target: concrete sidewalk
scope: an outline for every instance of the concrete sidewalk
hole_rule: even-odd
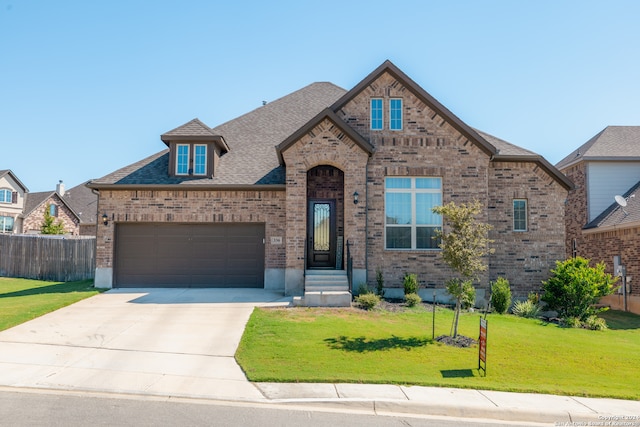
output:
[[[42,389],[78,392],[209,400],[293,407],[320,407],[330,410],[362,411],[373,414],[410,414],[544,423],[628,421],[640,426],[640,402],[617,400],[410,386],[347,384],[283,384],[249,382],[233,357],[254,306],[288,306],[291,300],[277,293],[261,290],[172,289],[156,290],[114,290],[82,301],[0,333],[0,386],[16,389]]]
[[[526,393],[516,393],[463,389],[411,386],[352,384],[300,384],[256,383],[258,388],[270,402],[279,404],[316,405],[331,408],[369,410],[379,415],[406,414],[499,420],[515,422],[527,422],[557,425],[564,423],[574,423],[569,425],[578,425],[582,422],[605,426],[608,421],[629,422],[631,426],[640,426],[640,402],[636,401],[574,397]]]

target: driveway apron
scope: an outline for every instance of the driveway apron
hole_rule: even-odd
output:
[[[110,291],[82,301],[0,333],[0,386],[43,388],[238,400],[260,400],[265,398],[256,387],[248,381],[235,360],[234,355],[253,307],[287,305],[290,301],[280,293],[253,289],[128,289]]]

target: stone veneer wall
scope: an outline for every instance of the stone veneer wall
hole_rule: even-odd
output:
[[[58,207],[58,216],[54,218],[54,223],[63,222],[65,233],[73,235],[80,235],[80,229],[79,222],[75,215],[55,196],[49,198],[28,215],[30,216],[23,219],[22,228],[22,232],[26,234],[39,234],[44,221],[45,211],[48,205],[53,204]]]
[[[97,229],[97,238],[96,267],[100,269],[112,269],[114,252],[114,225],[125,222],[160,223],[170,222],[175,223],[265,223],[265,269],[281,269],[285,268],[286,248],[286,234],[285,191],[241,191],[189,190],[157,190],[152,191],[130,190],[101,190],[99,200],[98,217],[106,212],[110,219],[109,225],[105,226],[100,223]],[[283,244],[271,244],[271,237],[281,237]]]
[[[495,253],[490,256],[489,273],[492,281],[501,276],[509,280],[515,297],[526,297],[528,292],[540,290],[543,281],[549,277],[551,268],[555,268],[555,260],[565,260],[565,232],[564,203],[567,197],[567,190],[534,163],[504,162],[492,162],[489,175],[489,222],[493,227],[490,236],[494,241]],[[513,231],[513,199],[527,199],[527,231],[522,232]]]

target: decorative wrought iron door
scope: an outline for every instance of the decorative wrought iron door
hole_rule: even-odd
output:
[[[309,200],[308,213],[308,267],[313,268],[335,268],[336,258],[336,225],[335,200]]]

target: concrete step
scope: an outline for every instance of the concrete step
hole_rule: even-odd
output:
[[[350,293],[347,291],[322,291],[318,292],[312,291],[310,292],[305,292],[305,295],[298,302],[294,297],[294,305],[300,304],[301,306],[310,307],[350,307],[352,298]]]

